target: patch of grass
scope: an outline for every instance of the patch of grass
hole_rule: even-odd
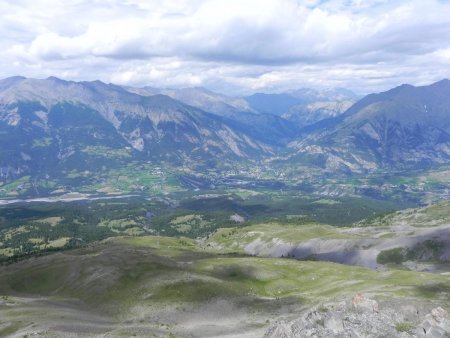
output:
[[[106,219],[99,222],[97,226],[100,227],[107,227],[112,230],[111,231],[119,233],[125,231],[129,228],[135,228],[137,224],[138,225],[136,221],[135,220],[123,219],[116,219],[112,220],[110,219]]]
[[[229,284],[223,283],[217,280],[211,280],[193,279],[191,280],[183,281],[183,280],[161,286],[153,293],[151,299],[156,301],[165,302],[187,302],[191,303],[202,302],[207,302],[216,299],[223,298],[227,299],[234,298],[245,295],[245,289],[237,287],[237,284],[232,287]]]
[[[417,287],[417,291],[421,297],[431,299],[435,299],[440,297],[441,296],[446,297],[447,301],[450,301],[450,277],[447,282],[443,281],[441,282],[429,283],[425,283]]]
[[[207,226],[211,225],[209,221],[205,220],[202,215],[190,214],[192,215],[187,215],[179,216],[171,220],[169,224],[180,233],[188,233],[192,231],[192,229],[197,228],[203,228]]]
[[[7,286],[16,292],[40,295],[49,295],[61,286],[68,270],[68,267],[64,267],[59,264],[55,266],[35,267],[24,269],[19,269],[16,273],[5,276],[2,281],[3,288]]]
[[[408,332],[415,328],[415,324],[408,322],[398,322],[395,327],[397,332],[401,333],[402,332]]]
[[[50,217],[37,220],[34,222],[41,223],[47,223],[51,225],[51,226],[55,226],[59,224],[62,220],[63,222],[63,218],[58,216],[54,216],[56,217]]]
[[[14,250],[10,248],[2,248],[4,249],[0,249],[0,259],[1,257],[1,256],[10,257],[14,255]]]
[[[30,176],[24,176],[20,178],[4,185],[0,187],[0,197],[7,197],[16,196],[22,192],[26,191],[31,187],[29,183],[30,179]]]
[[[193,239],[181,237],[181,238],[158,236],[143,236],[141,237],[126,237],[110,238],[105,242],[119,243],[134,247],[137,247],[151,249],[157,251],[161,255],[170,257],[174,256],[178,256],[184,252],[205,252],[198,247]]]
[[[40,244],[44,242],[44,239],[42,238],[29,238],[28,241],[33,244]]]
[[[440,203],[422,208],[411,209],[407,209],[369,219],[360,222],[359,225],[380,226],[402,224],[407,224],[416,227],[428,227],[439,226],[450,222],[450,202],[446,201]]]
[[[363,291],[370,290],[372,294],[377,293],[394,296],[424,296],[417,288],[427,282],[436,285],[450,279],[450,278],[436,275],[394,270],[386,273],[380,273],[369,269],[324,262],[298,261],[286,259],[260,258],[244,257],[240,258],[217,258],[200,260],[197,264],[197,269],[221,279],[231,280],[246,285],[256,291],[258,295],[268,297],[301,297],[311,300],[316,303],[320,300],[328,298],[346,295],[350,297],[357,290]],[[245,271],[249,269],[247,274],[242,274],[239,267]]]
[[[324,305],[321,305],[318,309],[319,312],[323,313],[327,313],[329,311],[328,307],[327,309]]]
[[[46,137],[38,139],[33,139],[32,146],[34,148],[44,148],[48,146],[52,143],[52,138]]]
[[[145,234],[146,232],[140,228],[138,227],[131,227],[133,228],[128,228],[124,231],[123,232],[124,235],[133,236],[140,236]]]
[[[46,246],[52,248],[59,248],[63,247],[69,242],[71,238],[69,237],[62,237],[55,240],[51,241],[50,240]]]
[[[381,238],[385,239],[394,238],[396,236],[394,232],[393,234],[392,232],[390,233],[386,233],[378,237]]]
[[[340,204],[340,202],[336,200],[326,199],[321,199],[316,201],[315,201],[312,203],[318,204],[329,205]]]
[[[14,323],[12,324],[4,326],[6,327],[0,328],[0,337],[7,337],[12,335],[18,331],[21,327],[21,323]],[[0,323],[1,325],[1,321]]]
[[[81,150],[81,151],[86,153],[90,155],[109,158],[115,159],[116,158],[130,158],[131,156],[131,149],[115,149],[103,146],[88,146]]]

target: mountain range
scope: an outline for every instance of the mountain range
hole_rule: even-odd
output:
[[[53,77],[46,79],[31,79],[20,76],[0,80],[0,179],[6,180],[28,174],[50,175],[60,170],[83,169],[90,170],[107,165],[119,165],[133,160],[184,165],[213,167],[223,161],[262,160],[304,164],[330,172],[364,172],[382,169],[402,170],[425,167],[448,162],[450,158],[450,81],[444,80],[428,86],[417,87],[403,85],[382,93],[369,95],[359,100],[357,95],[343,89],[323,91],[305,89],[279,94],[255,94],[248,97],[236,98],[209,91],[203,88],[165,89],[124,87],[99,81],[81,82],[66,81]]]
[[[331,170],[366,171],[380,168],[402,170],[427,167],[438,164],[448,163],[450,159],[450,80],[443,80],[428,86],[416,87],[409,85],[403,85],[382,93],[368,95],[353,105],[344,113],[334,118],[322,121],[303,133],[304,136],[293,142],[289,146],[297,151],[293,157],[312,156],[325,167]]]
[[[204,160],[209,161],[222,156],[231,159],[244,158],[273,152],[272,147],[250,136],[241,125],[232,123],[223,118],[188,105],[164,95],[143,96],[129,92],[121,87],[96,81],[92,82],[74,82],[51,78],[40,80],[17,77],[0,81],[0,141],[2,145],[0,163],[2,169],[1,176],[18,175],[23,172],[78,167],[91,168],[97,164],[88,151],[94,147],[137,159],[155,161],[168,161],[175,164]],[[122,156],[109,156],[106,162],[120,161]]]

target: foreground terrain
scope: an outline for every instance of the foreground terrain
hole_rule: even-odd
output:
[[[79,336],[101,336],[210,337],[214,336],[243,337],[267,336],[276,337],[310,334],[326,337],[353,333],[377,338],[380,332],[388,336],[423,335],[424,329],[439,336],[448,330],[448,312],[450,301],[450,278],[448,274],[449,230],[448,202],[427,208],[407,210],[356,223],[351,227],[335,227],[296,219],[280,224],[263,222],[219,229],[211,235],[200,239],[183,237],[145,236],[134,237],[122,236],[107,239],[81,248],[28,259],[0,267],[0,336],[20,337],[33,334],[46,337]],[[373,243],[364,249],[377,253],[374,257],[377,269],[355,266],[358,262],[344,262],[348,265],[317,261],[326,258],[317,251],[303,260],[289,259],[283,250],[295,253],[292,249],[313,241],[323,249],[328,241],[348,241],[354,246]],[[176,225],[184,229],[202,224],[194,216],[178,216]]]
[[[378,300],[382,306],[412,307],[418,310],[417,318],[402,318],[415,328],[430,309],[440,306],[448,309],[450,276],[402,270],[377,271],[364,268],[324,262],[302,261],[288,259],[251,257],[238,254],[218,254],[207,250],[188,238],[148,237],[122,237],[105,241],[88,247],[26,260],[0,268],[0,336],[23,336],[33,334],[46,337],[76,336],[204,336],[246,336],[251,337],[264,335],[279,318],[294,319],[307,309],[320,307],[322,311],[327,311],[327,303],[351,300],[357,291]],[[397,322],[389,323],[394,330]]]

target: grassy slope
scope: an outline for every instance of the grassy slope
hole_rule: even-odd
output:
[[[243,252],[243,248],[248,244],[257,240],[267,243],[280,240],[285,243],[296,244],[313,239],[342,239],[346,240],[359,239],[388,238],[403,237],[407,234],[413,234],[414,228],[422,229],[443,226],[450,224],[450,203],[448,201],[422,208],[408,209],[361,221],[350,227],[339,227],[304,221],[300,219],[287,222],[276,222],[256,223],[245,227],[221,228],[208,237],[206,244],[221,251],[234,252]]]
[[[446,201],[423,208],[401,210],[384,216],[380,216],[369,220],[360,222],[361,225],[375,226],[386,225],[399,225],[405,224],[416,227],[425,227],[436,226],[450,223],[450,201]]]
[[[349,300],[357,291],[381,299],[403,299],[406,304],[409,300],[446,307],[450,306],[450,276],[399,270],[379,271],[330,263],[244,256],[241,246],[258,238],[266,242],[276,238],[289,243],[298,243],[315,238],[330,239],[348,239],[372,236],[366,227],[359,228],[360,232],[354,232],[355,228],[338,228],[321,224],[294,221],[286,223],[273,222],[252,224],[246,227],[219,229],[206,240],[200,242],[193,239],[157,236],[111,238],[85,248],[29,259],[9,266],[0,266],[0,336],[15,333],[26,334],[40,330],[48,335],[48,328],[53,335],[82,330],[91,333],[122,335],[164,336],[204,330],[207,337],[235,328],[234,334],[239,337],[244,333],[260,335],[269,324],[268,319],[291,314],[295,316],[306,308],[332,301]],[[372,229],[384,229],[387,221],[392,224],[416,221],[415,226],[433,226],[430,219],[438,219],[440,224],[448,219],[449,202],[435,206],[396,213],[383,222],[378,219],[371,221]]]
[[[208,238],[207,242],[215,247],[217,246],[220,251],[243,252],[242,247],[258,239],[265,242],[269,242],[274,239],[278,239],[288,243],[298,243],[316,238],[327,239],[347,239],[358,238],[352,235],[344,233],[340,231],[346,228],[338,228],[328,225],[313,223],[300,224],[296,223],[286,223],[271,222],[267,223],[258,223],[242,228],[222,228],[218,230]]]
[[[220,301],[232,304],[229,310],[224,309],[224,316],[232,316],[235,307],[247,315],[252,314],[245,324],[260,327],[268,326],[264,319],[277,317],[286,312],[298,313],[301,309],[331,300],[348,299],[356,292],[360,291],[373,296],[414,298],[446,306],[450,304],[450,276],[404,271],[379,272],[367,269],[322,262],[306,262],[284,259],[273,259],[231,255],[218,255],[196,245],[193,240],[162,237],[127,237],[111,239],[92,247],[59,253],[0,267],[0,296],[29,298],[39,297],[54,302],[70,299],[79,300],[94,316],[99,314],[114,323],[109,326],[127,335],[137,320],[143,320],[149,331],[155,333],[161,322],[167,323],[170,332],[183,332],[187,329],[182,318]],[[55,320],[51,315],[54,304],[40,305],[40,317],[28,306],[21,307],[5,306],[0,302],[0,318],[8,319],[12,326],[22,329],[34,321]],[[123,323],[121,328],[116,327],[117,323]],[[48,306],[48,315],[43,315]]]

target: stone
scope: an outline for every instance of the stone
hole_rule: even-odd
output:
[[[379,311],[379,307],[378,303],[374,300],[367,298],[361,293],[358,293],[353,297],[352,302],[353,306],[355,309],[372,311],[373,312],[378,313]]]
[[[450,320],[448,312],[441,307],[433,308],[430,313],[426,315],[424,320],[419,326],[416,332],[422,336],[426,337],[437,338],[442,338],[450,336]]]
[[[439,323],[446,321],[444,320],[449,320],[449,316],[448,312],[441,307],[438,307],[431,310],[431,316]]]
[[[331,330],[335,335],[344,331],[343,323],[341,319],[334,315],[330,315],[332,316],[327,316],[324,320],[324,326],[325,328]]]

